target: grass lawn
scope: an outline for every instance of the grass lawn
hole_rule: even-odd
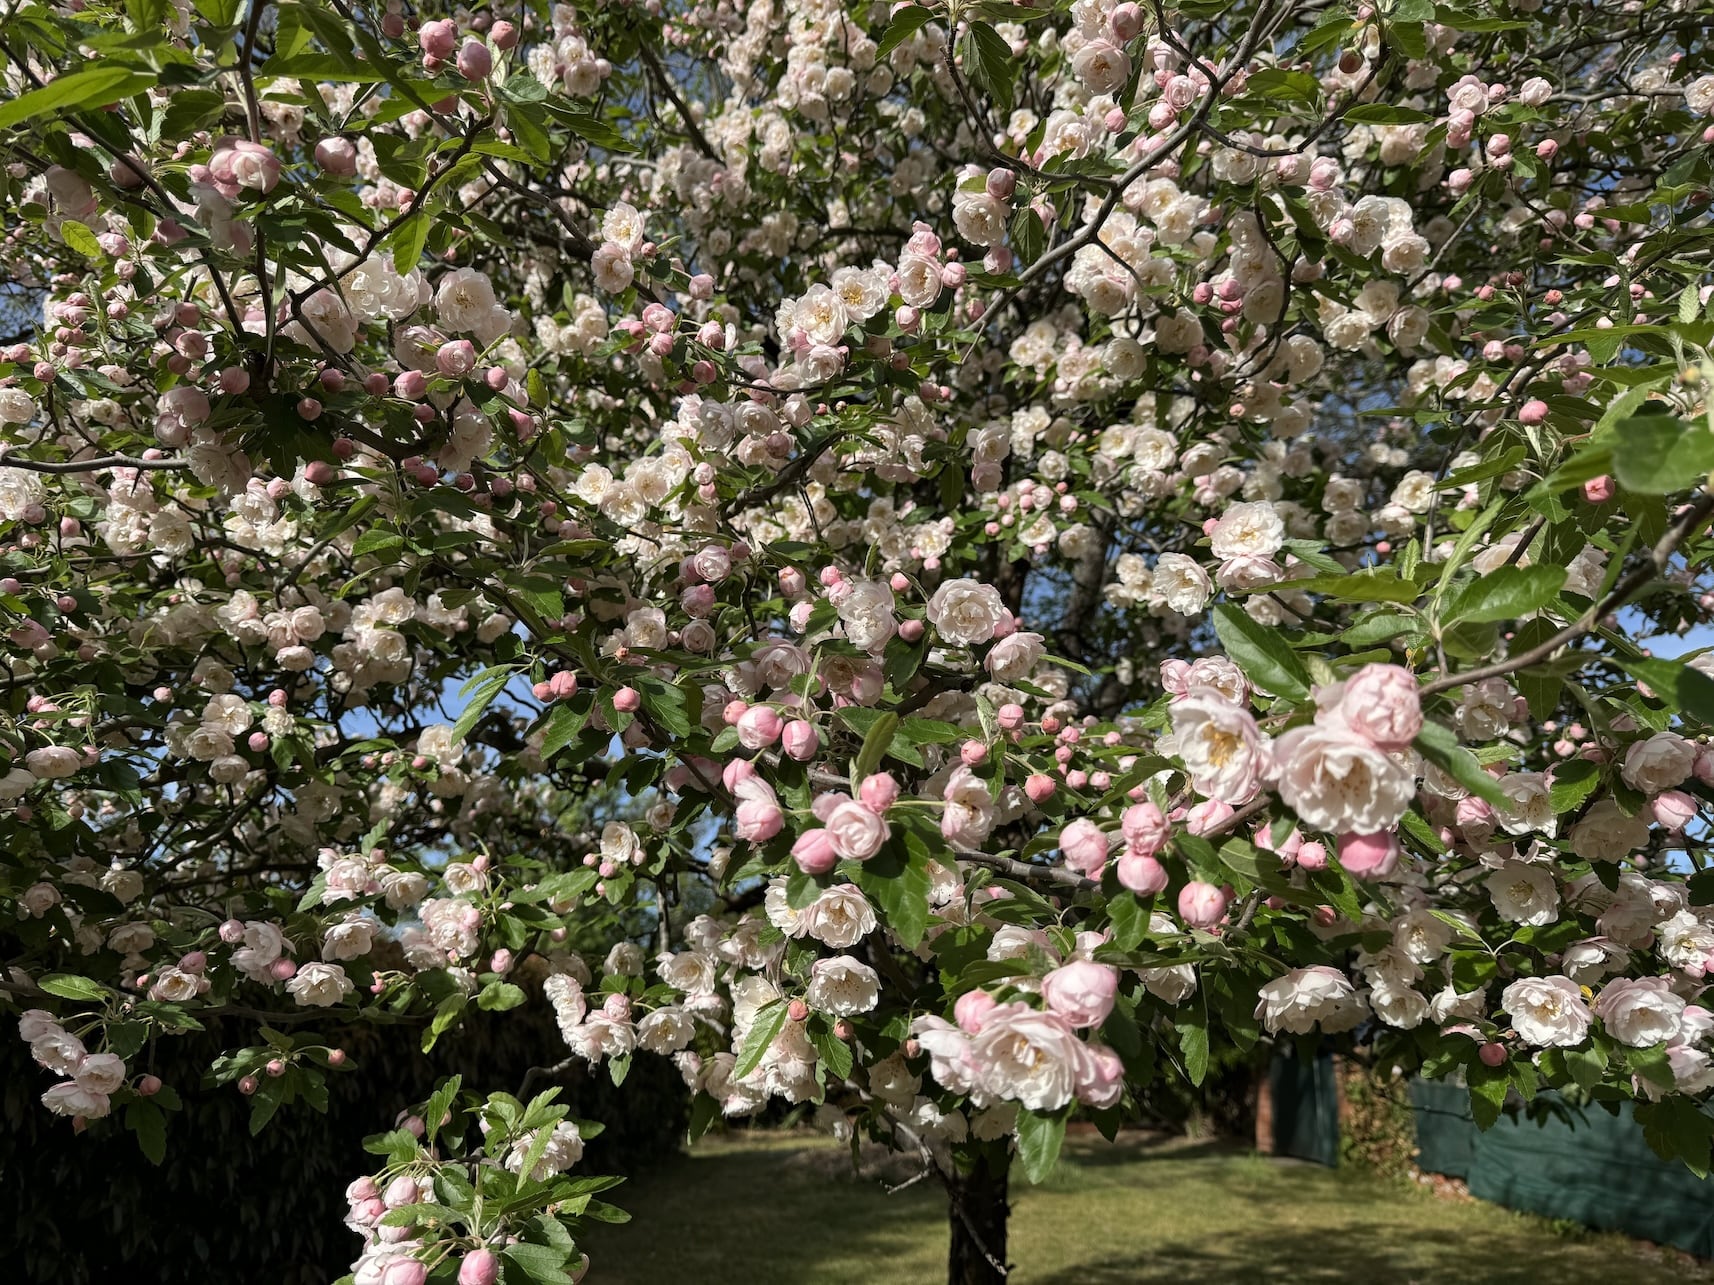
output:
[[[1622,1237],[1582,1232],[1478,1202],[1442,1199],[1408,1185],[1257,1156],[1228,1144],[1123,1137],[1112,1147],[1098,1138],[1071,1138],[1057,1172],[1040,1188],[1014,1178],[1010,1252],[1015,1285],[1116,1285],[1120,1283],[1347,1282],[1374,1285],[1445,1282],[1461,1285],[1641,1285],[1659,1281],[1714,1281],[1714,1272],[1688,1267],[1684,1257],[1645,1248]],[[946,1209],[941,1188],[929,1180],[889,1195],[885,1187],[911,1175],[897,1158],[865,1154],[863,1175],[852,1173],[848,1149],[809,1134],[739,1134],[702,1140],[692,1151],[610,1194],[635,1220],[589,1234],[590,1285],[927,1285],[945,1280]]]

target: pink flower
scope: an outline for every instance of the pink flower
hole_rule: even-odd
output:
[[[209,171],[217,185],[233,189],[248,188],[265,194],[271,192],[280,180],[281,166],[278,157],[265,145],[234,137],[227,137],[217,142],[209,161]]]
[[[885,813],[899,797],[900,788],[895,778],[888,772],[873,773],[864,779],[859,790],[859,799],[877,813]]]
[[[1140,896],[1152,895],[1163,890],[1168,882],[1168,874],[1161,862],[1152,856],[1137,855],[1128,851],[1117,859],[1116,873],[1118,880],[1123,887]]]
[[[734,815],[735,832],[739,838],[752,843],[762,843],[776,836],[783,829],[784,815],[775,792],[770,784],[753,775],[738,782],[733,791],[737,804]]]
[[[779,738],[785,723],[775,709],[766,705],[752,705],[745,710],[736,724],[740,744],[750,750],[761,750],[771,745]]]
[[[1123,1065],[1115,1051],[1103,1045],[1088,1044],[1080,1068],[1081,1073],[1076,1089],[1077,1100],[1087,1105],[1099,1109],[1116,1105],[1123,1092]]]
[[[1239,806],[1254,796],[1267,765],[1267,742],[1249,711],[1212,687],[1197,687],[1170,706],[1171,723],[1170,752],[1184,762],[1193,789],[1202,796]]]
[[[1092,878],[1098,877],[1108,858],[1109,841],[1098,825],[1089,819],[1079,817],[1061,830],[1058,843],[1064,856],[1066,867]]]
[[[891,830],[879,813],[861,800],[844,799],[835,806],[824,819],[831,843],[841,858],[859,861],[867,860],[878,852],[889,836]]]
[[[1121,817],[1121,828],[1130,853],[1135,856],[1152,857],[1165,843],[1169,833],[1168,822],[1158,807],[1152,802],[1142,802],[1127,808]]]
[[[1397,665],[1371,664],[1365,666],[1345,683],[1338,709],[1339,717],[1351,728],[1384,750],[1401,750],[1408,747],[1420,731],[1423,723],[1417,680],[1411,672]]]
[[[1416,765],[1410,758],[1388,754],[1349,728],[1317,725],[1296,728],[1280,736],[1273,744],[1280,796],[1308,828],[1319,831],[1371,833],[1396,827],[1416,793]]]
[[[806,831],[795,841],[792,850],[793,857],[799,869],[805,874],[820,875],[832,870],[839,860],[839,855],[833,844],[832,837],[826,829],[817,827]]]
[[[1402,853],[1395,834],[1389,831],[1370,834],[1345,833],[1338,836],[1336,850],[1341,866],[1356,879],[1382,879],[1394,873]]]
[[[954,1003],[954,1017],[958,1027],[969,1035],[979,1031],[987,1014],[997,1006],[997,1001],[985,991],[973,990],[961,995]]]
[[[1695,799],[1682,791],[1670,790],[1658,795],[1649,803],[1655,819],[1664,829],[1676,833],[1683,830],[1698,814],[1698,805]]]
[[[1077,1029],[1099,1026],[1112,1011],[1118,987],[1118,972],[1113,967],[1088,961],[1075,960],[1048,973],[1042,982],[1041,995],[1050,1008]]]
[[[1193,927],[1204,929],[1212,928],[1224,918],[1229,904],[1229,897],[1225,890],[1203,881],[1191,881],[1180,891],[1177,904],[1180,916]]]
[[[819,736],[813,725],[803,720],[794,720],[785,724],[781,734],[782,747],[789,757],[800,762],[807,762],[814,758],[820,746]]]

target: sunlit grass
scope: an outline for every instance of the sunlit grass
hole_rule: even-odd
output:
[[[1403,1184],[1254,1155],[1226,1144],[1074,1138],[1054,1175],[1040,1188],[1014,1178],[1010,1257],[1014,1285],[1118,1285],[1122,1283],[1345,1282],[1373,1285],[1444,1282],[1460,1285],[1602,1285],[1714,1279],[1714,1274],[1616,1236],[1568,1233],[1562,1226],[1476,1202],[1443,1200]],[[932,1179],[887,1194],[914,1171],[908,1163],[865,1152],[863,1173],[852,1173],[848,1149],[809,1135],[760,1135],[705,1140],[687,1155],[612,1194],[635,1218],[626,1226],[600,1229],[588,1243],[600,1285],[924,1285],[944,1279],[946,1240],[944,1195]]]

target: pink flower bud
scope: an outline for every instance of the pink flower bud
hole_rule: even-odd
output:
[[[1655,820],[1666,830],[1673,833],[1681,832],[1697,815],[1698,805],[1695,799],[1683,791],[1670,790],[1657,795],[1650,804]]]
[[[1545,421],[1549,413],[1549,408],[1546,403],[1538,399],[1531,399],[1526,401],[1520,410],[1518,416],[1520,422],[1527,425],[1536,425]]]
[[[393,391],[399,398],[410,401],[416,401],[422,398],[427,390],[427,378],[422,372],[415,370],[407,370],[398,375],[393,382]]]
[[[335,135],[319,141],[314,150],[314,159],[323,172],[333,177],[350,177],[356,173],[358,157],[357,147],[349,140]]]
[[[1380,832],[1375,834],[1361,835],[1349,833],[1338,836],[1336,848],[1341,866],[1356,879],[1383,879],[1395,871],[1402,853],[1396,835],[1391,832]]]
[[[1138,855],[1128,851],[1119,857],[1116,867],[1116,876],[1122,886],[1140,896],[1152,895],[1165,889],[1168,882],[1168,873],[1160,861],[1152,856]]]
[[[240,1093],[246,1096],[253,1095],[259,1086],[259,1080],[253,1075],[247,1075],[238,1080],[237,1087]]]
[[[499,1278],[499,1261],[491,1251],[485,1248],[480,1248],[468,1253],[461,1262],[456,1285],[495,1285]],[[512,27],[510,23],[496,24],[495,34],[497,44],[499,27]]]
[[[441,19],[424,23],[418,33],[419,47],[424,54],[434,58],[445,59],[453,56],[457,42],[457,27],[451,20]]]
[[[1504,1045],[1493,1042],[1483,1043],[1479,1050],[1478,1055],[1483,1064],[1491,1068],[1497,1068],[1503,1065],[1507,1059],[1507,1052]]]
[[[421,1261],[414,1258],[392,1260],[382,1271],[379,1280],[379,1285],[425,1285],[427,1278],[427,1266]]]
[[[819,736],[813,725],[803,720],[794,720],[785,724],[781,734],[782,747],[789,757],[800,762],[807,762],[814,758],[819,749]]]
[[[792,855],[799,869],[805,874],[818,875],[827,873],[837,864],[838,858],[829,832],[824,828],[817,827],[804,832],[792,846]]]
[[[1204,929],[1212,928],[1225,916],[1229,902],[1229,896],[1223,889],[1203,881],[1192,881],[1181,890],[1177,902],[1179,914],[1184,921],[1194,927]]]
[[[1583,490],[1586,501],[1592,504],[1603,504],[1612,499],[1616,492],[1616,488],[1610,475],[1602,475],[1584,482]]]
[[[1039,773],[1030,775],[1025,784],[1025,792],[1032,802],[1039,804],[1052,797],[1058,786],[1052,777]]]
[[[888,772],[875,772],[865,778],[859,787],[858,796],[861,801],[874,812],[885,813],[897,800],[901,791],[897,780]]]
[[[220,925],[218,934],[222,942],[231,945],[236,945],[243,941],[245,929],[242,923],[234,919],[229,919]]]
[[[137,1093],[143,1097],[152,1097],[159,1093],[164,1084],[158,1076],[147,1074],[139,1079],[136,1086]]]
[[[641,707],[640,692],[629,686],[621,686],[613,695],[613,705],[616,710],[626,713],[632,713]]]

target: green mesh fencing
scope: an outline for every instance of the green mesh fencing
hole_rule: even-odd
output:
[[[1337,1085],[1331,1057],[1325,1054],[1310,1060],[1301,1059],[1289,1050],[1274,1058],[1269,1069],[1270,1091],[1273,1108],[1273,1154],[1308,1160],[1330,1166],[1337,1165],[1340,1149]]]
[[[1572,1106],[1554,1094],[1541,1094],[1555,1112],[1541,1121],[1508,1113],[1486,1134],[1478,1130],[1469,1116],[1466,1090],[1455,1086],[1419,1081],[1412,1085],[1419,1147],[1418,1166],[1426,1171],[1465,1178],[1473,1196],[1514,1209],[1571,1221],[1677,1247],[1705,1258],[1714,1256],[1714,1181],[1698,1179],[1681,1164],[1661,1161],[1648,1146],[1627,1101],[1614,1116],[1598,1105]]]

